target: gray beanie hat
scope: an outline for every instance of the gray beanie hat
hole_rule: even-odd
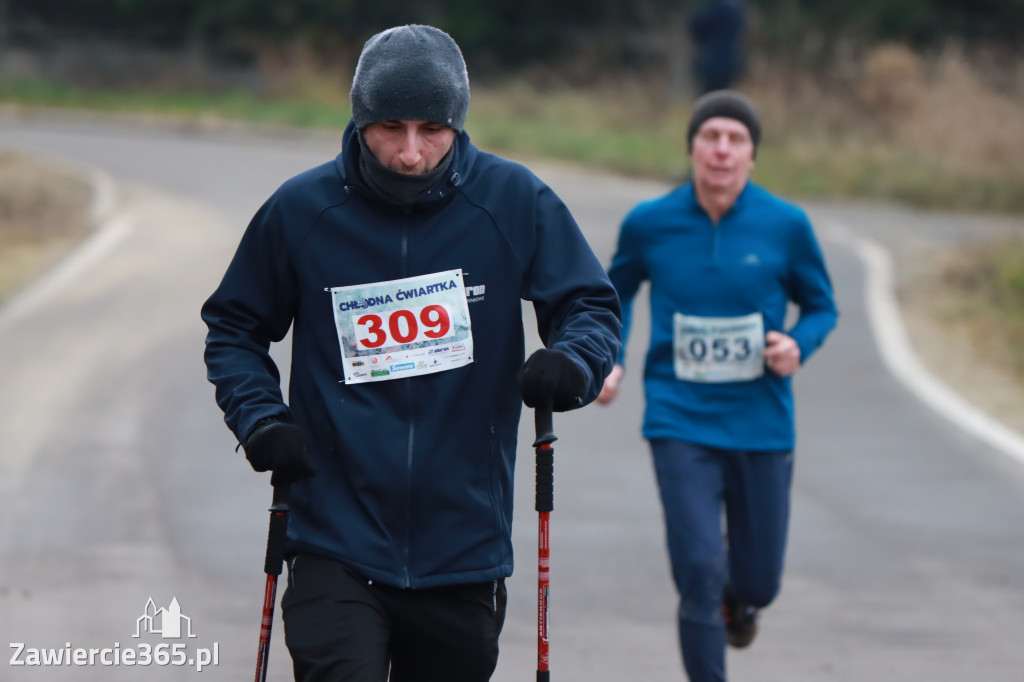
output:
[[[746,97],[738,92],[730,90],[715,90],[704,95],[695,102],[687,133],[688,152],[692,153],[693,140],[700,128],[709,118],[722,117],[734,119],[745,125],[748,130],[753,143],[754,149],[753,153],[755,158],[761,135],[760,118],[752,102]]]
[[[434,27],[423,25],[407,25],[392,28],[375,35],[365,43],[356,67],[350,94],[352,116],[359,130],[377,121],[411,119],[439,122],[458,131],[462,130],[467,114],[470,97],[467,69],[459,47],[448,34]]]

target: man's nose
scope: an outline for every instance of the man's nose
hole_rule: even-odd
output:
[[[415,131],[410,130],[406,132],[401,149],[399,153],[399,157],[403,164],[410,166],[414,165],[418,162],[421,155],[422,144],[418,135]]]

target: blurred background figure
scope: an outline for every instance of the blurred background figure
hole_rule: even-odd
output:
[[[736,83],[743,74],[744,66],[742,43],[745,22],[743,0],[709,0],[693,12],[690,18],[689,26],[694,48],[693,65],[698,96],[714,90],[727,89]]]

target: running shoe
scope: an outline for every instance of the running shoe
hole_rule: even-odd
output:
[[[756,608],[740,601],[731,591],[727,590],[723,598],[723,614],[726,625],[728,642],[733,648],[744,648],[750,645],[756,636],[758,628],[757,619],[758,612]]]

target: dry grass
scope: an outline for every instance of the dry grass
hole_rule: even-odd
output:
[[[921,55],[900,44],[880,45],[824,74],[798,73],[771,59],[756,59],[743,86],[758,103],[768,127],[787,138],[813,130],[840,133],[859,132],[889,143],[932,154],[937,159],[954,162],[967,171],[988,172],[991,160],[1000,163],[1011,161],[1012,151],[1024,145],[1024,62],[970,56],[954,45],[932,56]]]
[[[1024,240],[1023,236],[959,247],[942,255],[901,286],[900,297],[904,321],[915,348],[923,361],[937,376],[978,407],[1024,436],[1024,415],[1020,408],[1024,401]]]
[[[797,69],[783,60],[760,55],[753,57],[748,77],[737,87],[752,96],[762,114],[764,133],[755,179],[772,190],[792,197],[822,197],[896,200],[930,208],[1010,213],[1024,211],[1024,165],[1017,156],[1024,147],[1024,61],[967,54],[954,46],[934,55],[920,55],[900,45],[883,45],[822,70]],[[685,130],[691,99],[671,98],[662,76],[629,74],[584,87],[521,79],[493,88],[475,87],[468,127],[481,145],[503,151],[546,154],[644,176],[678,178],[686,173]]]
[[[934,55],[920,55],[901,45],[882,45],[836,66],[826,74],[798,73],[771,59],[753,60],[751,73],[742,86],[757,102],[764,118],[766,140],[778,140],[780,149],[771,151],[773,172],[796,175],[800,168],[808,177],[795,179],[781,190],[800,195],[803,181],[833,184],[833,195],[904,199],[914,204],[940,208],[1018,212],[1024,209],[1024,164],[1020,155],[1024,147],[1024,62],[990,55],[969,55],[953,45]]]
[[[1020,153],[1024,148],[1024,102],[1019,93],[1012,90],[999,91],[982,77],[981,66],[970,62],[959,49],[949,48],[929,64],[905,48],[887,45],[867,55],[861,97],[869,104],[886,131],[888,139],[897,141],[953,174],[990,179],[1009,173],[1024,181]]]
[[[57,166],[0,149],[0,301],[6,298],[31,277],[55,262],[79,241],[90,230],[89,209],[92,197],[90,186],[84,180]]]
[[[1019,239],[1006,239],[961,250],[950,257],[937,274],[941,279],[935,285],[945,292],[945,296],[936,297],[933,304],[936,317],[954,324],[964,332],[973,346],[981,356],[993,359],[1012,373],[1024,385],[1024,242]]]

